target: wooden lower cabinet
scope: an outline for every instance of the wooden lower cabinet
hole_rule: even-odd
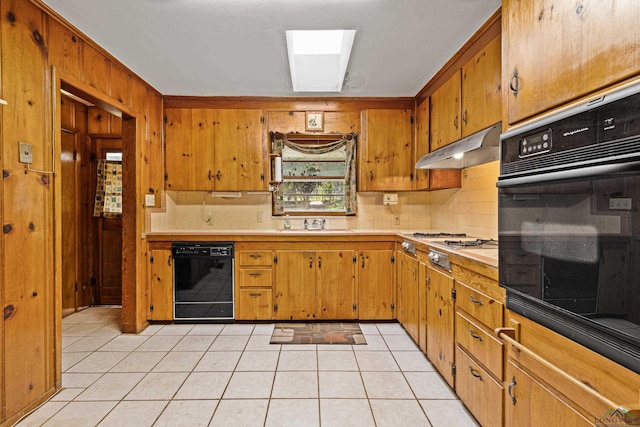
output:
[[[273,253],[269,250],[244,250],[241,244],[238,244],[235,256],[236,260],[235,281],[235,320],[273,320]]]
[[[454,375],[453,371],[454,361],[454,302],[452,294],[454,287],[454,278],[428,265],[427,270],[427,355],[431,362],[451,387],[454,388]]]
[[[461,347],[457,345],[455,354],[456,366],[456,393],[459,397],[482,426],[491,427],[499,427],[503,425],[503,388],[500,382],[496,380]],[[520,426],[520,424],[509,424],[515,426]]]
[[[274,310],[276,319],[283,320],[342,319],[355,319],[357,315],[357,303],[355,283],[355,252],[351,250],[303,251],[294,251],[276,251],[275,286]]]
[[[415,257],[401,251],[398,255],[399,262],[398,267],[398,300],[399,304],[398,313],[398,320],[417,344],[419,341],[419,315],[418,288],[419,262]]]
[[[264,288],[240,288],[237,293],[235,298],[236,310],[236,320],[267,320],[272,318],[273,312],[273,293],[272,289]]]
[[[173,261],[171,249],[152,249],[150,252],[150,277],[148,289],[148,299],[149,303],[148,310],[148,320],[163,321],[173,320]]]
[[[395,318],[394,302],[395,294],[395,251],[390,249],[359,250],[356,266],[357,274],[358,308],[358,318],[368,320],[389,320]]]
[[[534,375],[509,359],[506,366],[505,399],[505,425],[523,427],[535,426],[560,427],[594,426],[595,420],[590,420],[586,418],[571,405],[555,390],[537,379]]]

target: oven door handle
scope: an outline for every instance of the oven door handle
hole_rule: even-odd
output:
[[[499,180],[496,184],[497,187],[502,188],[523,185],[541,183],[551,181],[590,177],[594,177],[612,175],[627,172],[640,171],[640,161],[633,161],[633,162],[609,164],[586,167],[546,173]]]

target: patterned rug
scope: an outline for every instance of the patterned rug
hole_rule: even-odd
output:
[[[271,339],[270,344],[366,344],[365,339],[357,323],[329,322],[314,323],[276,323]]]

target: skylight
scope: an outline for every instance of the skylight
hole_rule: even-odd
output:
[[[294,92],[341,92],[351,50],[355,35],[355,30],[287,30],[286,35],[290,70]]]

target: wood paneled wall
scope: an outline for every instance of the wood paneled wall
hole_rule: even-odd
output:
[[[127,215],[128,229],[124,244],[125,264],[129,267],[126,281],[128,301],[123,304],[123,330],[135,332],[142,329],[146,322],[145,298],[146,280],[146,245],[142,237],[145,227],[144,193],[156,193],[158,206],[163,183],[162,152],[162,96],[155,90],[81,33],[67,24],[54,12],[37,0],[0,0],[0,20],[1,96],[9,104],[0,108],[0,159],[4,176],[0,187],[2,234],[0,241],[0,301],[4,310],[4,321],[1,328],[0,372],[3,378],[0,397],[3,402],[0,423],[7,425],[51,395],[61,383],[61,290],[60,253],[62,236],[60,232],[60,148],[58,143],[60,120],[53,105],[59,101],[57,86],[86,95],[102,107],[122,112],[128,144],[125,151],[129,179]],[[46,172],[29,172],[26,165],[18,162],[18,140],[33,144],[33,169]],[[57,173],[49,173],[54,164]]]

